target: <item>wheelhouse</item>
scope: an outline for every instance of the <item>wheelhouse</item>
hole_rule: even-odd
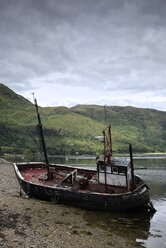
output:
[[[104,161],[100,160],[97,161],[97,167],[98,183],[101,184],[113,186],[122,187],[130,189],[131,182],[132,176],[131,170],[131,166],[130,162],[128,158],[113,158],[110,164],[105,164]]]

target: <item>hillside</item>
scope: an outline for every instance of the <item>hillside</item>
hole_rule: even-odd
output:
[[[106,125],[111,124],[113,133],[113,150],[116,152],[126,152],[128,149],[128,143],[132,143],[134,152],[166,152],[166,112],[149,109],[134,108],[129,106],[128,107],[108,106],[105,110],[103,106],[93,105],[78,105],[71,108],[63,107],[54,107],[40,108],[40,112],[44,129],[46,142],[49,153],[54,154],[74,154],[78,152],[81,154],[93,154],[102,152],[102,144],[94,138],[96,136],[101,135],[103,130]],[[0,148],[1,153],[25,153],[36,152],[40,150],[36,129],[37,119],[34,105],[24,98],[18,95],[4,85],[0,83]]]

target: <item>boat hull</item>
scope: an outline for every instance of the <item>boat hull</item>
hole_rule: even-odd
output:
[[[57,204],[59,203],[90,210],[104,211],[111,212],[126,212],[130,211],[137,210],[141,211],[146,209],[150,201],[149,198],[149,193],[148,188],[146,184],[142,184],[136,189],[132,191],[126,193],[120,194],[113,194],[93,192],[88,191],[84,190],[75,190],[71,188],[58,186],[39,185],[26,180],[23,178],[16,164],[14,164],[14,169],[19,183],[24,192],[30,197],[53,202],[53,203]]]

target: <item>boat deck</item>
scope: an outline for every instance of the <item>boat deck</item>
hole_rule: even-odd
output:
[[[22,170],[21,173],[22,176],[25,180],[30,182],[33,183],[40,185],[45,185],[52,186],[56,185],[59,181],[60,180],[60,176],[57,177],[59,178],[55,178],[55,176],[52,180],[48,180],[47,177],[47,171],[46,169],[36,168],[29,168]]]
[[[84,175],[78,174],[78,180],[73,185],[65,183],[65,184],[62,183],[63,179],[67,176],[67,172],[61,170],[54,172],[53,177],[52,179],[47,179],[47,169],[45,168],[29,168],[27,167],[20,171],[21,174],[24,179],[29,182],[35,184],[43,186],[54,187],[59,186],[67,188],[71,188],[74,190],[78,190],[81,192],[88,192],[109,193],[116,194],[120,193],[124,193],[128,191],[127,188],[118,187],[110,186],[106,186],[102,184],[98,184],[96,180],[96,175],[93,175],[93,179],[91,180],[87,180],[88,184],[82,187],[80,185],[80,180],[84,180]]]

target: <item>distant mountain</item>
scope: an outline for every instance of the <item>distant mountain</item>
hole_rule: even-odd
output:
[[[9,88],[3,84],[0,84],[0,98],[1,102],[3,100],[11,102],[9,101],[14,100],[16,101],[14,102],[17,102],[19,104],[31,104],[30,101],[29,101],[20,95],[17,94]]]
[[[108,106],[105,110],[103,106],[93,105],[78,105],[71,108],[63,107],[52,107],[40,108],[40,110],[48,152],[52,154],[75,154],[77,151],[80,154],[93,154],[101,152],[103,148],[102,145],[95,137],[101,135],[106,125],[111,124],[112,128],[113,144],[113,150],[116,152],[128,152],[128,143],[132,143],[134,152],[166,152],[166,112],[152,109],[135,108],[130,106],[126,107]],[[27,100],[4,85],[0,83],[0,152],[9,153],[28,153],[40,150],[36,129],[37,119],[34,105]]]

